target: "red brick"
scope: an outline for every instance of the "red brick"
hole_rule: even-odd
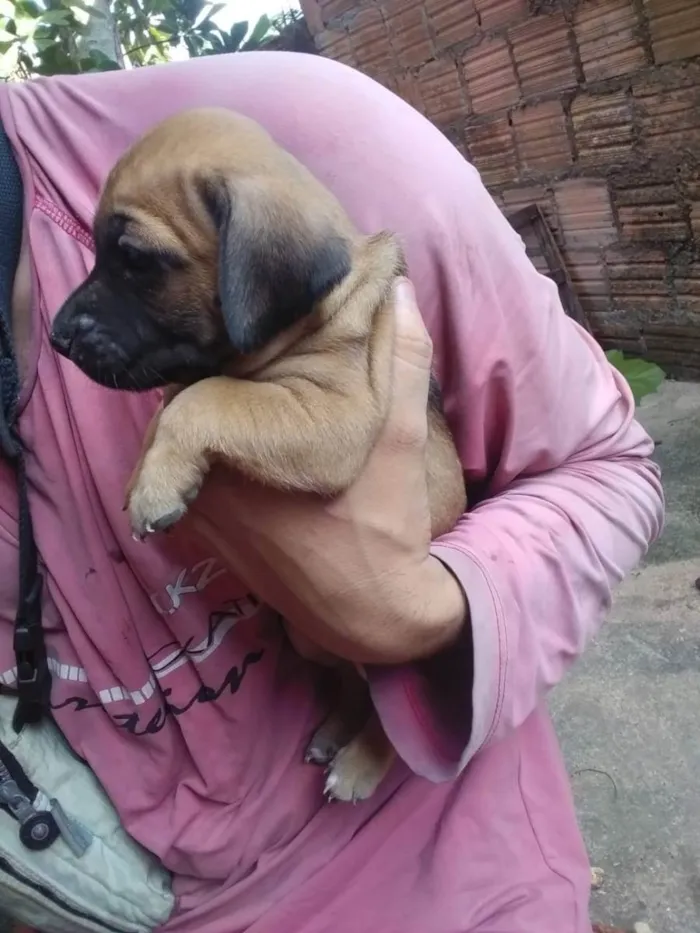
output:
[[[330,23],[346,14],[356,11],[359,5],[357,0],[319,0],[319,4],[323,20],[326,24]]]
[[[693,202],[691,209],[691,225],[696,239],[700,240],[700,200]]]
[[[618,247],[606,253],[606,264],[611,284],[611,291],[616,307],[629,311],[664,311],[668,309],[670,302],[668,267],[665,255],[660,249],[632,247]]]
[[[700,262],[678,264],[673,271],[673,279],[678,307],[682,310],[689,310],[696,313],[698,317],[695,322],[696,328],[700,320]]]
[[[456,132],[449,132],[445,131],[443,134],[458,151],[463,158],[468,159],[464,142]]]
[[[699,181],[690,186],[689,195],[691,202],[691,225],[696,238],[700,243],[700,181]]]
[[[506,210],[512,213],[532,204],[537,204],[541,206],[551,200],[550,192],[545,185],[520,185],[520,186],[504,189],[501,193]]]
[[[654,313],[659,314],[667,313],[671,309],[672,299],[668,287],[663,281],[657,281],[642,283],[626,280],[613,289],[612,303],[615,307],[623,310],[628,314],[634,311],[645,313],[649,315]]]
[[[310,33],[314,36],[323,31],[325,27],[322,10],[318,0],[300,0],[299,5]]]
[[[504,212],[509,219],[518,212],[533,205],[539,206],[544,213],[551,213],[553,202],[551,193],[545,185],[519,185],[515,187],[506,187],[501,192]]]
[[[479,32],[479,21],[473,0],[425,0],[424,7],[434,34],[438,48],[444,49],[473,38]]]
[[[551,273],[551,270],[547,258],[542,250],[540,242],[535,230],[531,227],[523,231],[519,234],[525,246],[527,255],[537,271],[544,275]]]
[[[366,9],[358,12],[347,24],[351,45],[359,66],[364,70],[383,71],[392,71],[394,66],[394,61],[388,33],[383,19],[378,9]]]
[[[673,88],[662,86],[653,82],[641,82],[633,85],[633,96],[637,104],[638,118],[643,140],[649,148],[669,151],[679,153],[686,147],[696,152],[700,150],[700,87],[685,87]]]
[[[633,126],[628,99],[624,91],[608,94],[598,94],[580,93],[571,104],[571,115],[580,162],[600,164],[611,164],[620,163],[627,159],[634,141]]]
[[[480,18],[482,28],[487,31],[501,27],[514,24],[526,18],[528,14],[527,0],[475,0]]]
[[[399,90],[397,77],[393,72],[388,72],[365,70],[366,73],[376,81],[394,93],[399,95]]]
[[[563,237],[568,248],[599,248],[614,241],[617,237],[610,201],[609,192],[605,181],[594,179],[578,179],[561,182],[555,185],[554,190]]]
[[[663,279],[667,272],[666,256],[661,249],[635,244],[630,245],[616,245],[607,249],[604,255],[612,286],[615,291],[619,290],[619,283],[640,280],[644,282]]]
[[[422,7],[422,0],[381,0],[381,5],[384,12],[385,18],[390,19],[413,8]]]
[[[615,198],[621,232],[627,239],[658,242],[668,240],[681,241],[687,238],[689,231],[683,216],[675,188],[669,184],[647,183],[616,189]]]
[[[433,57],[434,51],[431,38],[422,6],[416,5],[393,15],[387,15],[392,35],[392,44],[396,52],[399,62],[403,67],[410,68],[425,63]]]
[[[344,62],[351,65],[355,63],[356,59],[351,46],[349,36],[344,30],[332,29],[327,29],[315,35],[315,43],[320,52],[325,56],[335,60]]]
[[[645,7],[651,34],[654,57],[657,63],[662,63],[681,60],[688,57],[700,55],[700,6],[697,0],[645,0]]]
[[[466,53],[463,58],[463,70],[472,107],[475,113],[489,113],[503,109],[516,102],[520,95],[506,42],[502,39],[484,40],[474,49]]]
[[[562,13],[551,16],[535,18],[509,31],[509,36],[522,89],[525,95],[531,95],[576,87],[577,80],[572,50],[569,39],[569,28]]]
[[[503,212],[504,209],[502,196],[499,192],[492,189],[490,192],[489,192],[494,202],[499,208]]]
[[[574,27],[586,80],[590,81],[625,75],[645,65],[645,55],[638,36],[639,23],[632,0],[589,0],[576,9]]]
[[[484,124],[468,125],[466,129],[466,141],[472,162],[480,172],[485,184],[497,186],[511,182],[517,177],[518,172],[511,131],[507,118],[501,117]]]
[[[452,60],[437,60],[425,65],[418,73],[418,82],[425,115],[439,126],[449,125],[466,113],[466,104],[456,65]]]
[[[514,112],[512,117],[515,137],[522,167],[529,170],[548,171],[564,168],[571,164],[572,158],[561,102],[557,101],[550,101],[537,105],[527,106],[520,110]]]
[[[601,313],[610,311],[612,304],[605,266],[599,253],[594,251],[574,251],[568,250],[565,254],[565,259],[574,289],[586,313]]]
[[[548,225],[552,228],[551,218],[555,215],[551,193],[545,186],[536,186],[530,185],[504,189],[501,193],[502,197],[502,210],[509,222],[518,211],[534,204],[538,205],[545,215]],[[534,226],[526,226],[517,230],[525,245],[527,253],[537,270],[544,274],[551,271],[543,251],[541,243]]]
[[[411,73],[395,74],[396,87],[398,95],[417,110],[423,110],[423,103],[416,79]]]
[[[555,237],[559,242],[559,222],[552,191],[544,185],[519,185],[518,187],[508,188],[502,191],[505,213],[510,214],[531,204],[537,204],[542,211],[548,226]]]

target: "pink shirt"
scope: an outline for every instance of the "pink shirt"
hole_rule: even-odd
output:
[[[432,126],[402,101],[358,73],[318,57],[266,52],[211,58],[169,66],[0,87],[0,115],[21,162],[35,278],[35,340],[20,429],[30,449],[31,503],[47,580],[44,616],[53,673],[53,702],[61,729],[102,780],[130,832],[172,870],[179,904],[166,929],[178,933],[589,933],[587,860],[575,819],[567,779],[544,699],[596,632],[610,603],[611,589],[639,560],[660,530],[664,503],[650,440],[635,420],[632,396],[592,339],[564,315],[553,284],[535,272],[520,242],[482,186],[477,173]],[[47,337],[52,315],[94,262],[89,228],[100,186],[115,159],[143,130],[175,110],[204,104],[231,107],[257,118],[336,193],[365,232],[389,228],[402,235],[421,306],[435,343],[437,368],[468,481],[481,502],[433,549],[461,579],[471,607],[472,638],[432,663],[370,672],[376,704],[402,759],[375,797],[357,806],[323,804],[321,771],[302,763],[302,748],[318,718],[311,668],[295,656],[268,616],[205,548],[179,534],[133,543],[120,505],[156,396],[106,392],[52,352]],[[14,481],[3,464],[0,474],[0,679],[12,684],[11,621],[15,614],[16,500]],[[226,522],[205,491],[200,507]]]

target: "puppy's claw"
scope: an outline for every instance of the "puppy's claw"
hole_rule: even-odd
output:
[[[343,747],[347,745],[352,739],[354,734],[352,727],[348,728],[347,720],[336,711],[328,716],[315,731],[310,740],[305,753],[305,762],[317,765],[330,765]]]
[[[330,738],[320,736],[316,734],[310,743],[306,750],[304,758],[305,763],[321,766],[325,766],[330,765],[339,750],[340,745],[334,742]]]
[[[373,796],[388,771],[394,756],[374,756],[372,747],[367,747],[360,736],[341,749],[328,767],[324,789],[324,793],[329,799],[356,804]]]
[[[327,776],[324,788],[324,795],[328,803],[341,802],[347,802],[356,805],[360,800],[364,799],[362,795],[354,790],[348,795],[346,789],[342,787],[341,782],[330,768]]]
[[[135,513],[134,508],[130,509],[133,533],[134,540],[142,541],[149,536],[161,532],[167,532],[179,521],[183,518],[188,508],[184,504],[170,510],[164,515],[145,521],[142,517]]]
[[[201,486],[203,475],[200,471],[188,464],[178,464],[179,469],[171,467],[167,474],[167,482],[161,478],[165,470],[155,459],[151,460],[147,457],[130,493],[128,505],[128,511],[132,530],[135,536],[142,539],[148,535],[169,530],[184,517],[188,509],[188,504],[195,499]],[[150,478],[156,472],[156,478]]]
[[[147,524],[146,529],[147,534],[151,534],[157,532],[167,531],[174,525],[183,518],[187,510],[187,505],[183,505],[175,509]]]

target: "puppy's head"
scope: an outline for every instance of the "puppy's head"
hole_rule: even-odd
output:
[[[187,111],[163,122],[143,138],[117,163],[107,180],[93,225],[97,260],[91,273],[66,301],[54,319],[51,344],[97,382],[113,388],[143,390],[171,383],[187,384],[220,372],[224,366],[262,350],[278,335],[318,310],[320,302],[351,272],[354,231],[339,204],[315,178],[253,121],[224,110]]]

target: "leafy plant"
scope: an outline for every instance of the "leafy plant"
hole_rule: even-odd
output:
[[[658,365],[652,362],[637,358],[626,357],[620,350],[611,350],[606,353],[607,360],[626,378],[637,404],[647,395],[656,393],[665,379],[665,373]]]
[[[190,57],[248,50],[262,47],[280,31],[265,14],[251,28],[247,21],[238,22],[226,31],[214,23],[214,17],[226,4],[204,0],[0,0],[0,73],[6,80],[16,78],[24,79],[39,75],[66,74],[116,69],[128,64],[134,68],[169,60],[174,48],[184,45]]]

